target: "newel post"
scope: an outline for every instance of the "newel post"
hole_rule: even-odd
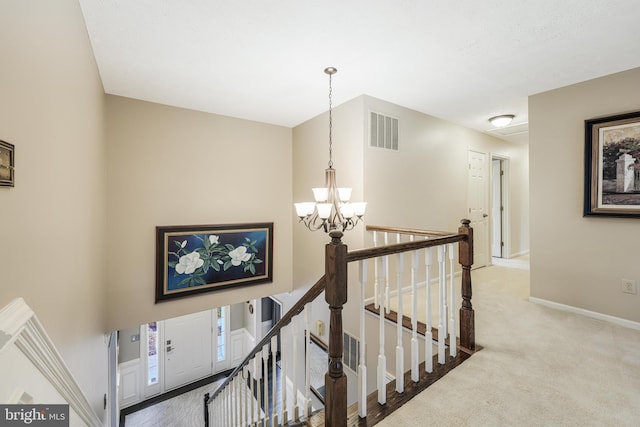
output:
[[[470,350],[475,350],[475,329],[474,312],[471,301],[472,295],[471,267],[473,264],[473,228],[470,227],[470,220],[462,219],[458,232],[467,236],[465,240],[459,242],[459,262],[462,268],[462,283],[461,287],[462,305],[459,311],[460,323],[460,345]]]
[[[342,232],[335,230],[329,233],[332,239],[325,249],[325,277],[326,283],[325,298],[330,308],[329,354],[328,371],[325,376],[325,425],[335,427],[346,426],[347,418],[347,379],[343,371],[342,359],[343,353],[342,307],[347,301],[347,246],[341,242]]]

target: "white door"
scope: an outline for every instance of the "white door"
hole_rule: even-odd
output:
[[[487,189],[487,166],[486,153],[469,150],[468,157],[469,162],[468,185],[468,206],[469,218],[474,231],[474,268],[482,267],[487,265],[488,238]]]
[[[503,203],[502,192],[503,186],[502,182],[503,178],[502,160],[493,158],[492,161],[492,206],[491,210],[492,224],[492,238],[491,253],[493,257],[502,258],[503,239],[502,228]]]
[[[165,390],[169,390],[192,382],[212,374],[212,317],[211,310],[169,319],[164,322],[164,337],[165,361],[164,365],[165,377]]]

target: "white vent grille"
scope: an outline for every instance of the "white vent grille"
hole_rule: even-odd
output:
[[[399,123],[398,119],[373,112],[370,113],[370,146],[380,148],[396,151],[398,151],[398,131]]]
[[[359,340],[345,331],[343,334],[343,365],[347,367],[353,371],[357,373],[357,369],[359,361],[360,353],[360,344]]]

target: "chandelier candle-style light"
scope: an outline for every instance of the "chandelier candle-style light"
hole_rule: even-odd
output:
[[[326,187],[312,189],[314,194],[315,202],[309,202],[295,203],[297,215],[302,223],[308,228],[313,231],[321,229],[328,233],[335,230],[342,231],[351,230],[361,221],[366,209],[366,202],[350,202],[352,188],[338,188],[336,182],[336,171],[333,167],[332,156],[332,91],[331,78],[338,70],[333,67],[328,67],[324,71],[329,77],[329,158],[328,167],[325,171]]]

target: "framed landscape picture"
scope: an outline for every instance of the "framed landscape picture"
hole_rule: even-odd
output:
[[[273,265],[272,253],[273,247],[273,223],[253,223],[247,224],[176,226],[156,226],[156,303],[170,299],[239,286],[243,286],[271,282]]]
[[[0,186],[13,187],[15,179],[14,177],[15,157],[15,150],[14,145],[1,140],[0,141]]]
[[[585,121],[585,169],[584,216],[640,217],[640,111],[588,120]]]

